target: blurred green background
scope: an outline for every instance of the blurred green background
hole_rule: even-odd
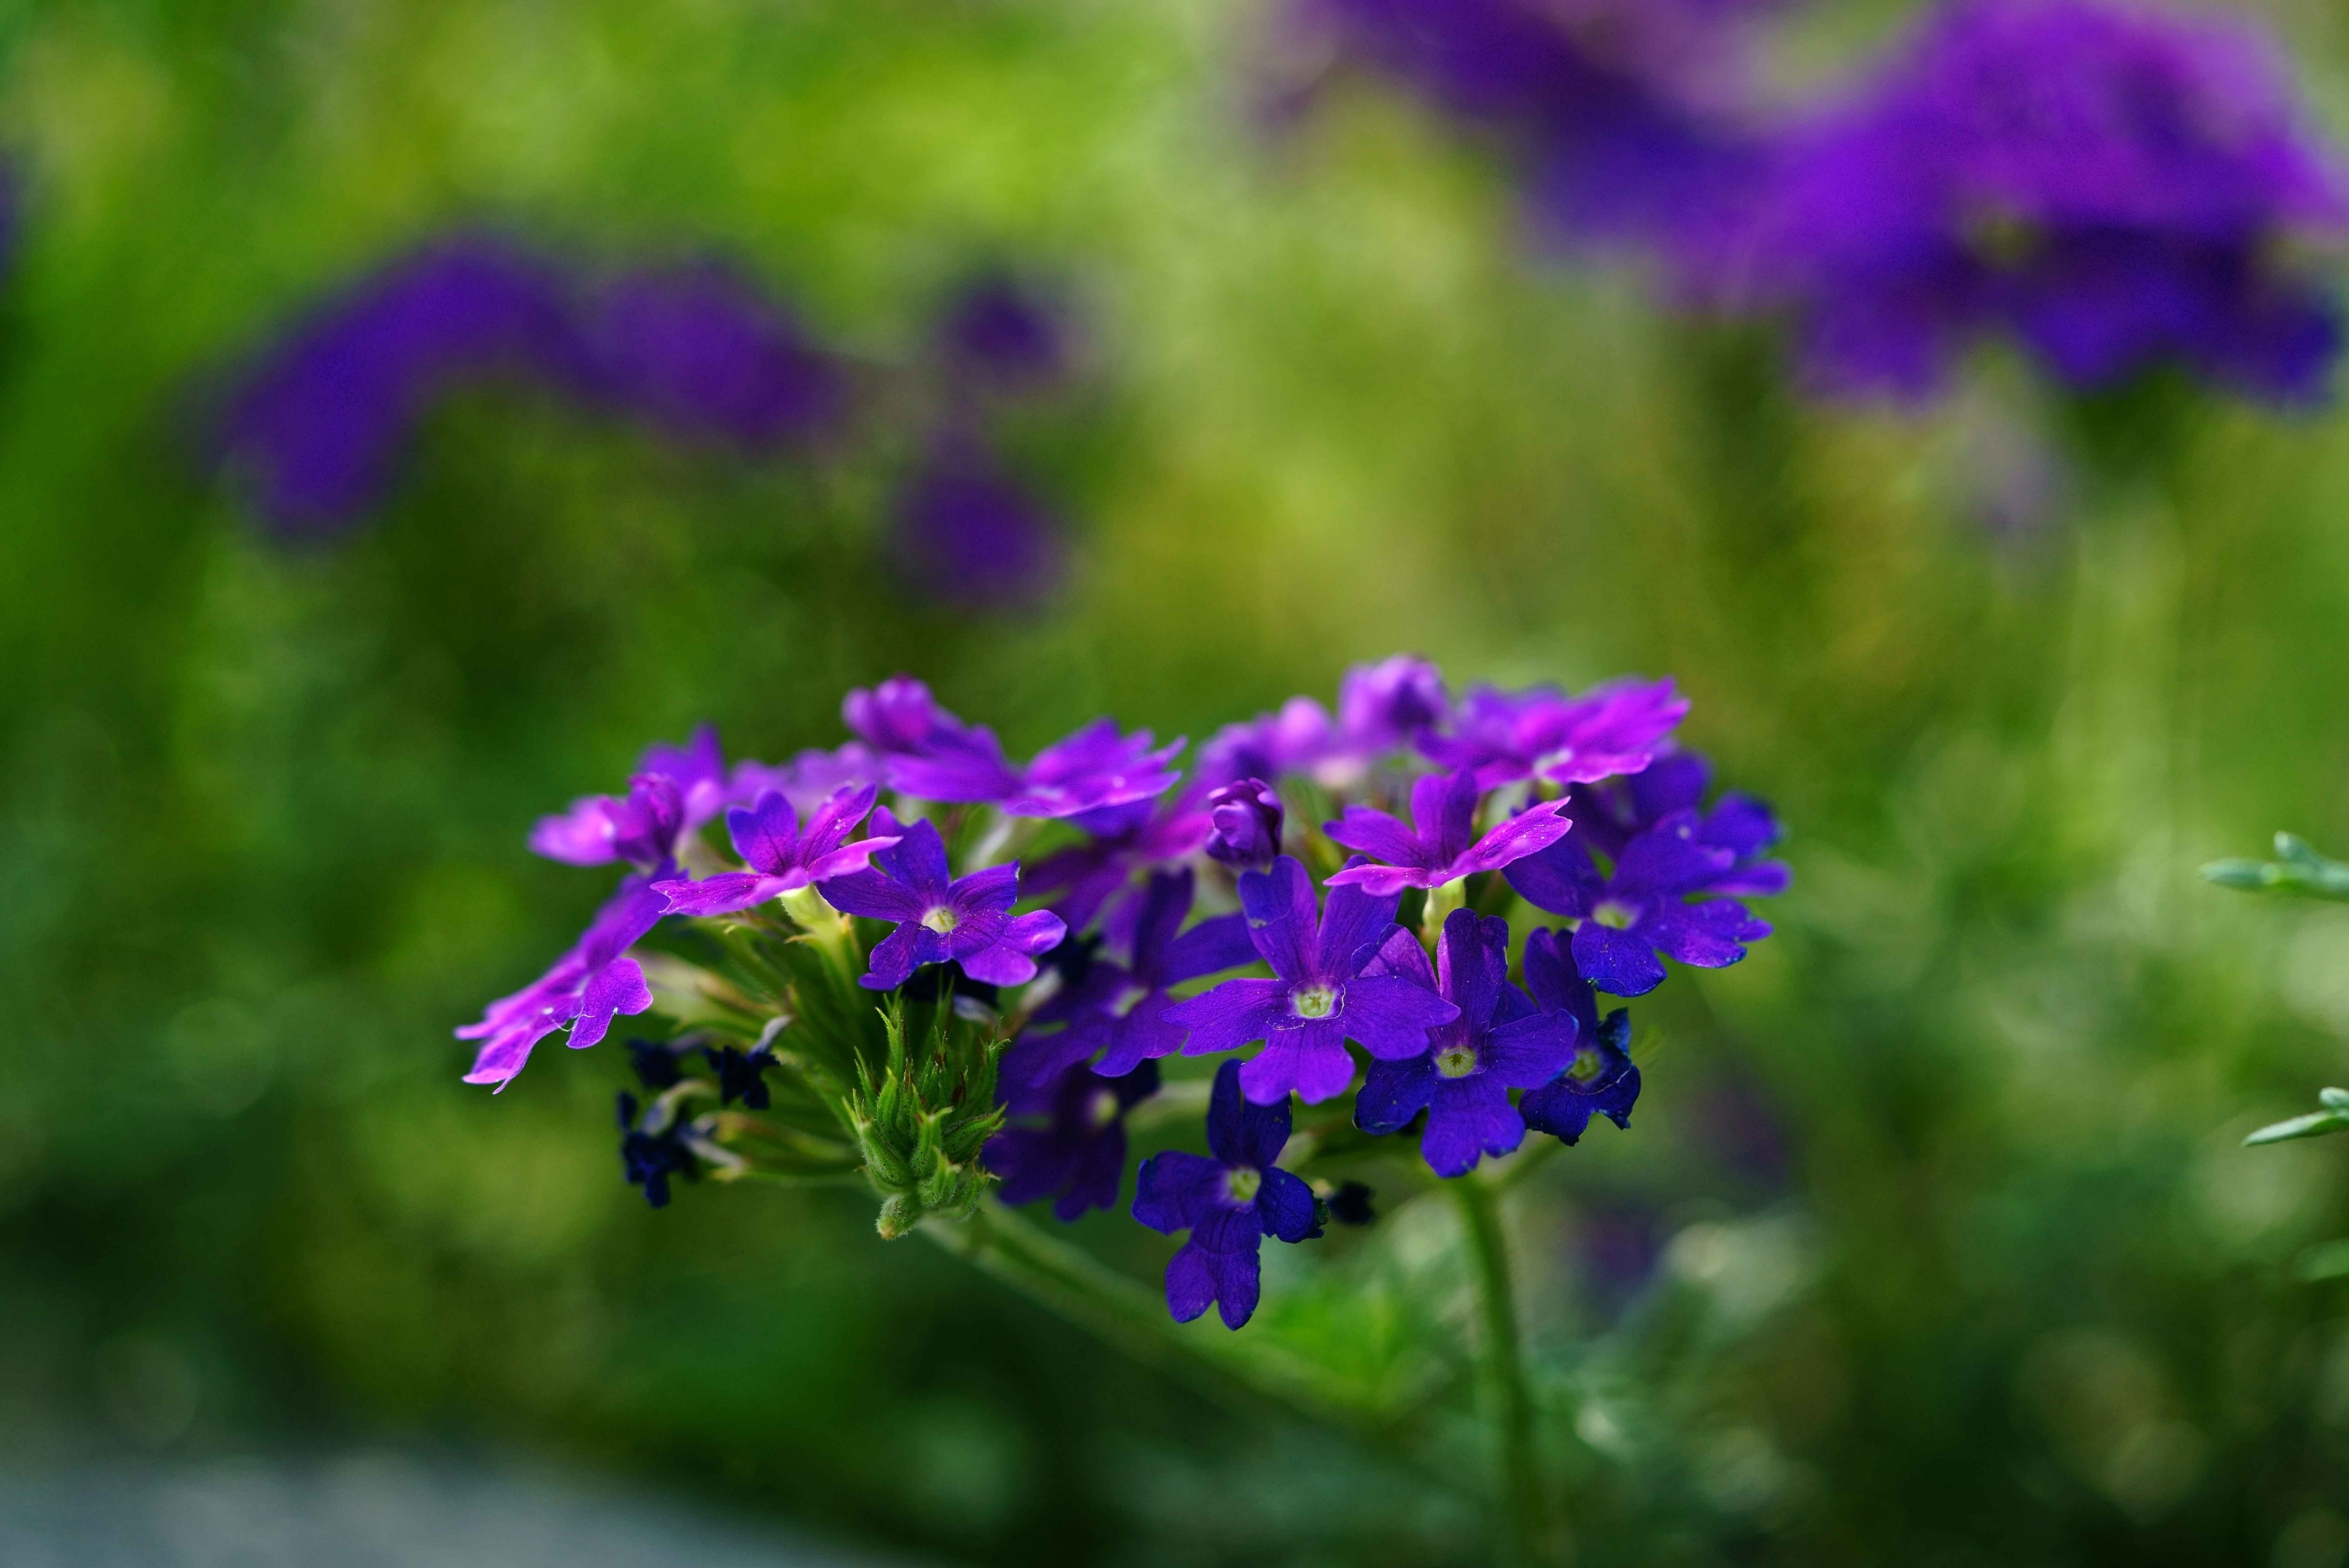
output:
[[[2344,1073],[2349,911],[2270,908],[2197,883],[2200,860],[2259,850],[2278,826],[2349,847],[2349,415],[2276,417],[2156,388],[2094,410],[2058,410],[1994,359],[1950,403],[1904,415],[1794,401],[1765,341],[1660,314],[1635,278],[1532,255],[1501,172],[1402,103],[1353,88],[1285,131],[1266,123],[1263,14],[1224,0],[314,5],[98,1],[5,12],[0,119],[32,175],[22,253],[0,303],[0,1460],[367,1443],[543,1456],[952,1560],[998,1563],[1460,1563],[1476,1536],[1456,1501],[1313,1437],[1240,1421],[1112,1355],[917,1242],[879,1243],[869,1201],[697,1188],[658,1214],[619,1181],[607,1118],[624,1058],[550,1051],[508,1094],[467,1090],[451,1030],[567,943],[605,884],[523,853],[528,823],[707,717],[753,756],[835,742],[842,690],[905,669],[1025,748],[1099,712],[1194,738],[1398,648],[1427,652],[1461,680],[1675,674],[1696,701],[1687,735],[1788,819],[1796,886],[1748,963],[1682,977],[1638,1011],[1648,1086],[1632,1133],[1596,1132],[1520,1195],[1529,1314],[1585,1563],[2343,1563],[2349,1543],[2349,1283],[2300,1283],[2293,1258],[2349,1227],[2349,1147],[2236,1144]],[[1047,615],[973,620],[903,601],[874,564],[872,476],[696,454],[515,395],[444,407],[378,522],[339,548],[279,550],[191,460],[191,390],[317,294],[449,223],[482,219],[595,256],[712,246],[743,258],[834,342],[899,355],[948,280],[1003,257],[1078,281],[1102,375],[1040,451],[1078,535],[1071,582]],[[1466,1303],[1441,1207],[1273,1272],[1263,1331],[1396,1377],[1450,1365]],[[2270,10],[2335,130],[2349,129],[2349,24],[2301,4]],[[2052,506],[1995,528],[2001,489],[2047,454],[2066,464]],[[1847,47],[1900,7],[1826,3],[1795,49]],[[1095,1216],[1078,1235],[1120,1257],[1131,1223]]]

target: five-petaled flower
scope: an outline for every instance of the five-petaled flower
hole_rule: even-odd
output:
[[[656,883],[653,889],[667,898],[669,913],[702,917],[736,913],[815,882],[865,869],[871,856],[897,843],[895,836],[874,836],[852,844],[845,841],[873,808],[877,792],[870,784],[859,790],[842,790],[811,815],[802,833],[795,810],[781,791],[768,790],[752,807],[730,809],[726,820],[733,845],[751,869],[717,874],[700,880],[675,879]]]
[[[1259,1301],[1261,1240],[1267,1233],[1293,1243],[1319,1234],[1314,1196],[1304,1180],[1275,1164],[1289,1135],[1291,1117],[1286,1095],[1268,1106],[1253,1103],[1240,1092],[1241,1064],[1228,1061],[1219,1067],[1211,1095],[1206,1130],[1212,1158],[1182,1151],[1164,1151],[1144,1161],[1138,1174],[1134,1218],[1164,1234],[1188,1228],[1190,1235],[1168,1264],[1165,1280],[1168,1308],[1177,1322],[1190,1322],[1216,1303],[1225,1325],[1235,1330],[1247,1322]]]
[[[623,861],[648,869],[668,860],[686,825],[683,794],[675,778],[664,772],[644,772],[631,777],[628,795],[582,797],[563,813],[543,817],[533,827],[528,845],[534,853],[557,861],[580,867]]]
[[[1626,997],[1645,994],[1666,978],[1658,952],[1696,967],[1723,968],[1745,957],[1745,944],[1769,935],[1771,928],[1733,898],[1702,898],[1737,861],[1734,852],[1699,842],[1697,813],[1682,809],[1627,841],[1609,875],[1602,876],[1583,844],[1572,835],[1506,869],[1507,880],[1528,902],[1574,921],[1572,950],[1578,971],[1602,991]]]
[[[1164,1012],[1165,1021],[1192,1032],[1185,1054],[1226,1052],[1261,1039],[1266,1048],[1241,1068],[1239,1081],[1251,1102],[1272,1105],[1295,1091],[1311,1104],[1343,1093],[1356,1071],[1344,1042],[1352,1039],[1379,1059],[1405,1059],[1424,1052],[1428,1030],[1458,1016],[1454,1005],[1409,980],[1370,970],[1381,946],[1395,930],[1396,897],[1379,897],[1348,886],[1332,886],[1317,924],[1313,880],[1300,861],[1284,855],[1268,871],[1245,873],[1237,884],[1251,941],[1278,979],[1236,978]]]
[[[1541,1012],[1507,981],[1508,922],[1459,909],[1448,917],[1442,932],[1438,974],[1429,975],[1426,953],[1408,933],[1398,933],[1381,950],[1381,961],[1389,969],[1436,988],[1460,1010],[1457,1019],[1432,1032],[1424,1054],[1413,1058],[1373,1062],[1357,1102],[1356,1125],[1376,1136],[1395,1133],[1425,1110],[1422,1153],[1438,1177],[1459,1177],[1473,1168],[1483,1154],[1506,1155],[1521,1145],[1527,1124],[1509,1101],[1509,1089],[1537,1089],[1570,1067],[1576,1033],[1576,1023],[1568,1013]]]
[[[1194,898],[1194,873],[1187,869],[1153,875],[1142,898],[1125,965],[1099,957],[1088,964],[1081,980],[1048,1001],[1033,1018],[1036,1024],[1062,1026],[1055,1033],[1028,1033],[1006,1054],[1001,1072],[1007,1080],[1035,1084],[1051,1081],[1071,1065],[1094,1060],[1104,1076],[1120,1078],[1144,1063],[1166,1056],[1183,1045],[1188,1032],[1164,1016],[1173,1003],[1171,986],[1252,962],[1257,955],[1241,915],[1214,917],[1183,931]]]
[[[1472,874],[1500,869],[1565,837],[1570,826],[1564,800],[1536,803],[1475,838],[1475,818],[1481,794],[1474,770],[1463,768],[1448,774],[1425,775],[1415,781],[1412,790],[1413,827],[1408,827],[1390,815],[1363,805],[1346,805],[1340,821],[1324,825],[1331,840],[1386,864],[1350,866],[1329,878],[1331,886],[1357,886],[1372,894],[1393,895],[1404,888],[1433,888]]]
[[[1057,1219],[1071,1222],[1091,1208],[1113,1209],[1117,1204],[1127,1146],[1123,1116],[1132,1106],[1157,1091],[1160,1075],[1155,1062],[1145,1062],[1130,1073],[1112,1078],[1079,1064],[1037,1085],[1005,1081],[999,1095],[1011,1123],[985,1144],[981,1158],[1001,1182],[1000,1199],[1016,1207],[1051,1195]]]
[[[1712,765],[1700,754],[1679,751],[1660,754],[1642,773],[1598,784],[1576,784],[1568,793],[1578,836],[1609,856],[1619,856],[1629,839],[1677,811],[1701,808],[1711,784]],[[1764,857],[1785,836],[1781,824],[1766,804],[1754,795],[1730,791],[1699,815],[1695,842],[1733,853],[1733,864],[1709,885],[1708,891],[1728,895],[1775,896],[1785,892],[1792,880],[1785,864]]]
[[[1640,1075],[1629,1057],[1629,1012],[1618,1009],[1600,1021],[1591,986],[1576,970],[1570,943],[1561,942],[1555,932],[1537,929],[1527,937],[1522,966],[1526,987],[1546,1015],[1570,1017],[1574,1025],[1572,1056],[1562,1074],[1523,1096],[1517,1107],[1527,1127],[1576,1144],[1593,1115],[1603,1115],[1625,1129],[1640,1088]]]
[[[873,990],[893,990],[904,984],[920,966],[955,961],[973,979],[998,985],[1021,984],[1035,977],[1037,957],[1059,944],[1067,929],[1060,918],[1045,910],[1015,917],[1009,912],[1017,898],[1018,867],[1014,865],[988,867],[956,880],[951,877],[945,846],[935,825],[920,820],[900,833],[894,818],[885,810],[874,813],[874,826],[900,841],[873,857],[873,868],[850,873],[818,885],[823,898],[843,913],[897,922],[895,930],[874,948],[862,984]]]

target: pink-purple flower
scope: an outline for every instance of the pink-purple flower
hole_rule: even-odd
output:
[[[538,980],[522,991],[491,1003],[481,1021],[456,1030],[457,1037],[482,1042],[465,1082],[502,1085],[521,1072],[537,1041],[568,1025],[570,1047],[582,1050],[602,1040],[616,1014],[637,1014],[650,1009],[653,998],[638,964],[626,954],[666,913],[666,898],[652,889],[653,876],[631,876],[602,909],[580,940]]]
[[[1262,1040],[1265,1048],[1242,1066],[1238,1082],[1257,1105],[1282,1101],[1293,1091],[1313,1104],[1344,1093],[1356,1071],[1345,1042],[1352,1039],[1378,1059],[1403,1059],[1423,1053],[1429,1030],[1458,1016],[1454,1005],[1413,981],[1371,969],[1382,943],[1394,932],[1397,898],[1333,885],[1318,917],[1312,879],[1300,861],[1284,855],[1268,871],[1245,873],[1237,886],[1252,943],[1278,979],[1233,979],[1164,1012],[1167,1023],[1191,1031],[1185,1054],[1214,1054]]]
[[[1364,805],[1347,805],[1340,821],[1324,826],[1331,840],[1384,864],[1351,865],[1330,877],[1330,886],[1356,885],[1373,894],[1392,895],[1406,888],[1433,888],[1470,875],[1500,869],[1563,838],[1571,827],[1564,800],[1535,803],[1477,838],[1473,827],[1481,793],[1474,770],[1464,768],[1448,774],[1425,775],[1413,782],[1412,792],[1413,826],[1408,827],[1392,815]]]
[[[699,880],[672,879],[656,883],[653,889],[668,898],[668,913],[701,917],[736,913],[814,883],[865,869],[871,856],[899,842],[895,836],[874,836],[850,844],[849,836],[874,808],[876,792],[869,785],[858,790],[843,789],[810,817],[802,833],[796,811],[781,791],[767,791],[750,808],[733,807],[726,815],[732,845],[750,869],[716,874]]]
[[[1441,766],[1475,768],[1479,786],[1488,789],[1530,778],[1560,784],[1592,781],[1643,770],[1690,707],[1669,679],[1656,682],[1614,681],[1573,698],[1549,686],[1511,692],[1486,686],[1473,689],[1457,708],[1451,729],[1422,738],[1421,749]]]
[[[1266,1234],[1294,1243],[1319,1234],[1314,1197],[1304,1180],[1276,1164],[1291,1129],[1291,1116],[1286,1094],[1267,1105],[1242,1095],[1239,1063],[1225,1062],[1218,1070],[1211,1094],[1206,1129],[1211,1157],[1170,1149],[1144,1161],[1138,1175],[1134,1218],[1164,1234],[1188,1229],[1189,1235],[1168,1265],[1164,1282],[1169,1311],[1177,1322],[1192,1322],[1214,1303],[1226,1327],[1237,1330],[1250,1319],[1260,1297],[1260,1245]]]

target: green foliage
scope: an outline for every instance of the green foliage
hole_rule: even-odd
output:
[[[844,1107],[864,1158],[866,1175],[885,1199],[876,1226],[885,1240],[905,1236],[929,1213],[951,1220],[968,1219],[993,1179],[978,1159],[982,1146],[1003,1124],[1003,1111],[995,1103],[996,1069],[1006,1042],[992,1020],[982,1023],[957,1016],[949,1001],[921,1006],[893,997],[885,1012],[886,1056],[875,1065],[858,1063],[858,1083]]]
[[[2258,862],[2239,858],[2221,859],[2204,866],[2199,873],[2205,879],[2222,886],[2251,891],[2274,891],[2331,901],[2349,901],[2349,866],[2320,856],[2309,844],[2291,834],[2280,832],[2275,836],[2276,862]]]

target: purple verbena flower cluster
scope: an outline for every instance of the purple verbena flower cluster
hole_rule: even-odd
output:
[[[621,1103],[626,1173],[657,1206],[674,1175],[861,1170],[884,1195],[884,1233],[969,1212],[990,1185],[1010,1204],[1049,1199],[1062,1220],[1117,1205],[1135,1114],[1163,1125],[1162,1075],[1195,1057],[1221,1057],[1206,1096],[1208,1156],[1162,1148],[1140,1166],[1134,1218],[1185,1238],[1166,1274],[1169,1310],[1186,1321],[1214,1305],[1236,1327],[1256,1308],[1261,1240],[1306,1241],[1330,1218],[1368,1222],[1371,1192],[1343,1169],[1409,1133],[1435,1178],[1457,1178],[1539,1133],[1574,1143],[1595,1115],[1626,1127],[1640,1085],[1622,1011],[1602,1017],[1597,995],[1640,996],[1664,979],[1663,959],[1720,968],[1769,931],[1742,900],[1785,888],[1775,818],[1750,795],[1709,796],[1710,769],[1671,739],[1687,705],[1669,682],[1454,693],[1426,661],[1402,657],[1348,672],[1334,712],[1305,697],[1210,739],[1189,779],[1177,764],[1185,747],[1101,720],[1022,760],[905,676],[849,693],[843,714],[854,740],[780,766],[725,761],[711,733],[645,753],[625,795],[586,797],[533,830],[537,851],[574,865],[626,864],[620,891],[554,970],[459,1033],[482,1042],[471,1081],[510,1083],[537,1041],[567,1026],[574,1047],[600,1040],[615,1015],[659,1010],[678,1026],[670,1042],[630,1044],[649,1108]],[[678,936],[658,957],[632,950],[667,920]],[[1521,942],[1509,920],[1521,901],[1536,913]],[[711,841],[722,813],[732,857]]]

